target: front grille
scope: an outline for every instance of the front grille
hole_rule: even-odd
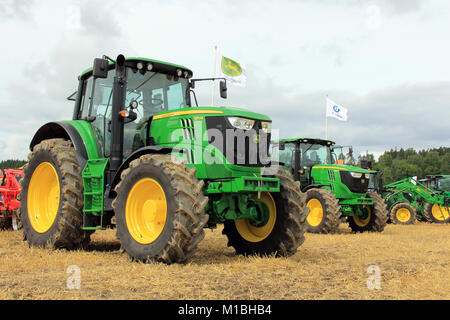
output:
[[[348,187],[351,192],[356,193],[366,193],[368,190],[369,179],[365,178],[363,174],[361,178],[355,178],[351,176],[350,172],[346,171],[340,171],[341,179],[342,183],[343,183]]]
[[[180,119],[182,130],[183,128],[183,133],[185,140],[196,140],[194,126],[193,121],[191,118],[187,118],[185,119]]]
[[[328,177],[330,181],[335,181],[335,175],[333,171],[334,170],[328,170]]]
[[[206,118],[206,123],[208,134],[209,143],[222,152],[226,158],[228,162],[232,164],[253,167],[262,167],[266,165],[270,162],[269,151],[270,133],[264,133],[261,129],[261,121],[256,120],[252,129],[248,130],[244,130],[233,128],[226,118],[222,116],[211,116]]]

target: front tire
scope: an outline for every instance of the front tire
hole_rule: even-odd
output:
[[[367,210],[367,217],[361,218],[358,216],[348,216],[347,218],[349,225],[353,232],[382,232],[387,224],[388,217],[388,213],[386,208],[386,204],[381,196],[374,192],[368,192],[367,195],[368,197],[373,199],[373,206],[365,206],[365,210]]]
[[[425,203],[423,207],[423,213],[425,220],[431,223],[446,223],[450,222],[450,207],[445,207],[437,204]]]
[[[414,223],[416,219],[416,211],[413,206],[407,203],[398,203],[393,206],[390,210],[389,215],[390,221],[394,224],[408,225]]]
[[[173,162],[170,155],[149,154],[132,161],[129,167],[122,172],[121,180],[115,189],[117,196],[112,204],[115,212],[117,235],[122,247],[132,261],[172,263],[186,263],[195,252],[198,244],[204,237],[204,226],[208,220],[208,216],[205,212],[205,207],[209,199],[202,194],[203,181],[196,178],[194,169],[189,169],[186,165]]]
[[[21,181],[22,185],[20,213],[20,219],[23,225],[23,232],[24,238],[31,246],[72,249],[87,245],[90,239],[90,233],[82,230],[83,222],[83,186],[80,167],[76,159],[74,147],[71,142],[63,139],[49,139],[41,142],[34,147],[24,168],[24,176]]]
[[[246,219],[240,219],[236,221],[231,220],[225,221],[222,233],[226,235],[228,239],[228,246],[233,247],[237,254],[246,255],[274,255],[277,257],[287,257],[295,254],[299,246],[304,242],[305,224],[307,209],[304,208],[304,201],[299,182],[295,182],[289,173],[280,169],[274,176],[280,179],[280,193],[262,193],[260,199],[269,209],[269,219],[266,225],[259,227],[255,227]]]
[[[331,191],[324,189],[311,189],[306,192],[306,205],[310,210],[310,212],[306,219],[307,223],[307,231],[313,233],[332,233],[336,232],[339,226],[341,213],[340,211],[341,207],[336,197]]]

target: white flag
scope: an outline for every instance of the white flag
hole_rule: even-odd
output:
[[[327,109],[326,116],[329,117],[333,117],[339,120],[343,121],[347,121],[347,109],[337,104],[331,100],[327,98]]]
[[[217,77],[221,77],[225,78],[233,84],[243,87],[247,86],[246,85],[246,81],[247,77],[246,76],[245,67],[239,63],[218,53],[217,54],[217,66],[216,64]]]

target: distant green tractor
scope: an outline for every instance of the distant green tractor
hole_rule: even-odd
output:
[[[423,184],[412,177],[404,179],[388,184],[383,187],[383,197],[387,205],[389,213],[389,222],[396,224],[413,224],[416,219],[436,223],[446,223],[450,222],[450,192],[441,190],[440,188],[450,176],[428,176],[425,182],[428,186]]]
[[[437,191],[441,191],[445,193],[450,197],[450,175],[428,175],[423,179],[422,179],[418,181],[427,187],[427,188],[432,189]]]
[[[129,58],[119,55],[115,61],[107,57],[94,60],[94,66],[81,74],[77,91],[69,99],[76,101],[72,120],[47,123],[38,130],[31,142],[28,162],[24,169],[20,209],[24,230],[24,238],[30,245],[57,248],[79,248],[87,245],[92,232],[112,226],[117,228],[117,236],[123,249],[132,260],[147,262],[184,263],[192,256],[203,237],[205,227],[214,228],[217,223],[224,223],[223,232],[238,254],[291,256],[304,241],[305,213],[301,205],[299,185],[288,172],[280,170],[271,176],[263,176],[263,168],[269,164],[267,160],[271,131],[271,119],[264,115],[240,109],[220,107],[192,107],[191,96],[197,101],[194,90],[196,81],[219,80],[221,97],[226,98],[226,79],[191,79],[192,71],[182,66],[145,58]]]
[[[354,232],[361,232],[368,231],[383,232],[387,219],[386,206],[381,196],[375,190],[377,183],[381,185],[380,178],[378,172],[353,166],[341,164],[343,159],[335,155],[333,151],[334,142],[315,138],[296,138],[294,139],[281,139],[278,144],[279,161],[282,167],[291,172],[296,180],[301,181],[301,190],[306,193],[306,205],[310,210],[307,220],[308,231],[315,233],[328,233],[335,232],[338,228],[340,222],[344,217]]]

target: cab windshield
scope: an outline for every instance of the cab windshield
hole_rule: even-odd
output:
[[[447,177],[443,178],[439,178],[437,181],[437,189],[450,192],[450,177]]]
[[[330,147],[318,144],[314,144],[302,143],[300,146],[300,162],[302,167],[310,167],[315,165],[326,164],[331,164],[332,162]]]
[[[138,101],[137,108],[133,111],[138,115],[135,121],[124,124],[124,158],[128,157],[132,152],[144,146],[148,135],[147,129],[151,117],[163,111],[172,110],[188,107],[186,96],[188,85],[187,79],[161,73],[149,72],[142,74],[138,71],[134,73],[133,69],[128,69],[128,78],[126,98],[127,107],[133,101]]]
[[[127,107],[133,99],[138,102],[138,107],[135,111],[138,117],[136,123],[144,118],[148,118],[160,112],[187,107],[186,95],[188,84],[188,80],[184,78],[179,78],[172,75],[168,75],[160,73],[150,72],[143,74],[139,72],[133,72],[131,68],[128,72],[128,79],[126,101]]]

